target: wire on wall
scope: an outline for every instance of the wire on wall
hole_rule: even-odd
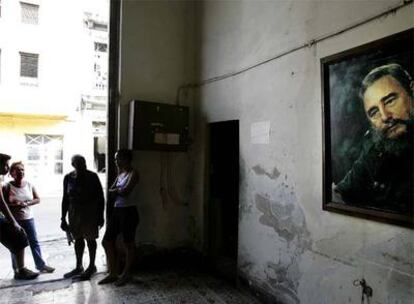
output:
[[[161,199],[163,208],[166,209],[168,204],[171,202],[175,205],[182,206],[188,205],[188,199],[184,193],[184,195],[180,195],[176,185],[177,179],[175,175],[176,171],[174,168],[176,157],[172,154],[168,152],[160,152],[160,174],[159,178],[160,190]],[[187,178],[190,178],[190,174],[186,174]]]
[[[232,72],[202,80],[200,82],[194,83],[185,84],[181,86],[177,89],[177,102],[179,105],[180,94],[183,89],[187,89],[194,88],[198,87],[229,78],[236,76],[251,70],[275,60],[302,49],[308,48],[327,39],[332,38],[339,35],[343,33],[351,30],[382,17],[387,16],[396,12],[400,9],[411,4],[414,0],[404,0],[396,5],[389,8],[385,11],[364,19],[356,22],[342,29],[321,36],[310,40],[302,44],[280,53],[270,58],[249,66],[248,66],[237,71]]]

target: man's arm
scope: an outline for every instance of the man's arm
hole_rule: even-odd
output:
[[[22,229],[15,219],[11,212],[10,211],[5,201],[3,194],[2,187],[0,187],[0,210],[5,216],[8,221],[13,225],[16,230],[22,230]]]
[[[96,173],[94,173],[95,193],[97,201],[97,208],[98,222],[98,226],[101,227],[104,225],[104,211],[105,201],[104,196],[103,189],[98,176]]]
[[[67,191],[68,175],[65,175],[63,183],[63,192],[61,208],[61,224],[60,226],[63,231],[66,231],[68,227],[68,225],[66,221],[66,216],[68,212],[69,205],[69,201],[67,193]]]
[[[371,156],[367,151],[362,151],[360,156],[354,163],[351,168],[342,180],[333,189],[336,194],[339,194],[342,200],[346,203],[360,203],[366,199],[367,191],[367,186],[369,182],[370,178]]]

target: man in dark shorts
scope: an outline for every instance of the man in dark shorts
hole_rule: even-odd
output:
[[[104,199],[103,190],[97,174],[87,169],[85,158],[79,154],[72,157],[72,165],[75,170],[65,175],[62,203],[61,229],[65,231],[69,232],[73,235],[76,259],[76,268],[64,275],[65,278],[77,277],[84,280],[88,279],[97,271],[95,263],[97,244],[96,240],[99,235],[99,228],[103,226],[104,222]],[[82,262],[86,239],[89,253],[89,267],[84,271]],[[68,213],[69,223],[65,219]]]
[[[0,242],[11,252],[16,255],[17,269],[14,276],[15,280],[30,280],[36,278],[39,274],[24,267],[24,249],[28,244],[27,238],[25,232],[17,222],[11,213],[3,197],[2,187],[0,187]],[[0,175],[3,175],[7,173],[9,169],[9,165],[8,163],[11,157],[8,155],[0,153]]]

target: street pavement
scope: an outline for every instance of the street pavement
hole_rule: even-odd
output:
[[[32,207],[38,235],[38,239],[41,241],[46,241],[65,237],[65,233],[60,229],[61,207],[61,196],[55,196],[49,197],[41,198],[41,203]]]

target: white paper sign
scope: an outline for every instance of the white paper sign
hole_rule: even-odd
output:
[[[262,122],[257,122],[252,124],[251,127],[251,143],[254,144],[269,144],[270,138],[270,121],[264,121]]]
[[[154,138],[154,143],[159,144],[175,145],[179,145],[180,141],[180,134],[176,133],[155,133]]]
[[[180,141],[180,134],[172,133],[168,133],[167,136],[167,144],[170,145],[179,145]]]

